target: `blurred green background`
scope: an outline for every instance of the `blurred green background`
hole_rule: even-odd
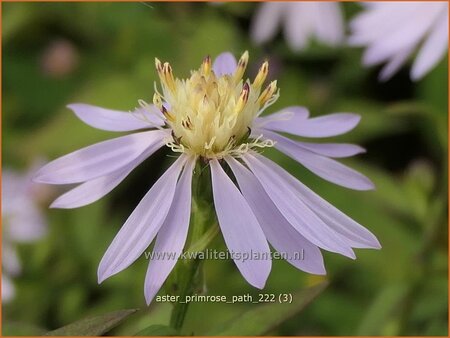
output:
[[[381,251],[357,250],[358,259],[354,261],[324,252],[330,285],[306,308],[267,333],[274,335],[447,335],[448,264],[447,195],[447,91],[447,58],[420,82],[411,83],[407,66],[386,84],[377,82],[378,68],[365,69],[360,64],[361,50],[346,48],[331,49],[314,44],[302,53],[291,53],[281,35],[263,47],[256,47],[250,41],[248,31],[257,3],[234,3],[219,5],[198,3],[6,3],[2,4],[3,166],[25,171],[37,157],[50,160],[85,146],[118,135],[92,128],[79,121],[64,105],[74,102],[83,102],[114,109],[130,110],[137,106],[138,98],[151,102],[155,80],[154,57],[169,61],[179,78],[188,75],[190,69],[198,67],[203,57],[228,50],[239,56],[245,49],[250,51],[249,75],[254,75],[263,59],[269,58],[272,65],[270,78],[277,78],[282,95],[271,111],[290,105],[305,105],[314,116],[343,110],[362,114],[362,121],[355,131],[333,140],[358,143],[367,148],[367,153],[345,162],[369,176],[378,188],[373,192],[356,192],[325,182],[285,156],[272,150],[267,153],[314,190],[376,234],[383,247]],[[169,303],[153,303],[147,307],[142,293],[147,261],[143,257],[125,271],[97,286],[97,266],[111,240],[140,199],[172,161],[164,149],[144,163],[108,196],[91,205],[75,210],[49,210],[43,205],[49,224],[49,235],[39,242],[19,246],[24,271],[14,281],[18,293],[11,303],[3,304],[2,321],[3,335],[40,334],[89,316],[102,314],[121,309],[141,308],[109,333],[115,335],[131,335],[153,324],[167,324],[171,307]],[[241,313],[253,310],[257,304],[192,303],[182,333],[200,335],[214,332]],[[207,292],[212,295],[259,294],[258,290],[246,283],[232,261],[207,261],[205,265]],[[279,260],[275,262],[264,293],[293,293],[324,279],[304,273]],[[343,3],[345,17],[350,19],[360,8],[354,3]],[[223,239],[219,234],[211,247],[225,250]]]

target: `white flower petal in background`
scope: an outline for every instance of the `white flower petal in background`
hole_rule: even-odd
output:
[[[28,171],[23,174],[9,169],[4,169],[2,173],[2,283],[2,302],[6,302],[10,301],[14,298],[16,291],[13,283],[12,278],[21,274],[22,266],[17,250],[17,245],[21,243],[30,243],[39,240],[45,236],[47,232],[47,222],[44,215],[40,209],[39,204],[48,193],[48,187],[32,183],[31,178],[35,173],[37,165],[33,165]]]
[[[344,36],[344,27],[343,18],[339,3],[335,2],[267,2],[259,5],[251,26],[251,37],[254,42],[258,44],[262,44],[267,42],[274,38],[277,33],[279,27],[282,26],[283,32],[289,47],[295,51],[300,51],[307,47],[310,39],[315,39],[321,43],[330,46],[336,46],[343,42]]]
[[[376,2],[369,6],[365,6],[364,10],[353,19],[350,24],[351,34],[349,41],[350,45],[366,47],[363,57],[363,65],[370,66],[387,63],[380,74],[380,80],[386,81],[397,72],[417,49],[418,54],[411,70],[411,80],[419,80],[429,72],[444,56],[448,48],[448,2],[426,1],[410,2],[406,1],[400,2]]]

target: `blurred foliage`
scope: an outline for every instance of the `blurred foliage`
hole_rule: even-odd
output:
[[[288,49],[281,34],[270,45],[255,47],[248,38],[249,23],[258,3],[237,3],[211,5],[200,3],[3,3],[2,34],[3,104],[3,166],[22,170],[36,158],[52,159],[87,145],[118,135],[88,127],[74,117],[64,105],[74,102],[83,102],[115,109],[131,110],[140,98],[151,102],[155,80],[154,57],[170,61],[178,76],[184,76],[208,54],[214,56],[227,49],[238,55],[248,48],[251,56],[250,75],[255,73],[261,60],[268,57],[273,65],[269,77],[277,78],[282,95],[271,111],[294,104],[308,106],[313,116],[342,110],[362,114],[362,123],[353,131],[334,140],[360,143],[368,152],[356,159],[344,161],[372,178],[378,188],[372,192],[358,192],[335,186],[315,176],[289,158],[271,149],[267,153],[314,190],[375,233],[383,246],[381,251],[358,250],[356,261],[324,252],[330,286],[307,307],[270,330],[271,335],[447,335],[448,304],[447,153],[448,70],[446,59],[419,83],[410,83],[407,66],[386,84],[377,82],[378,68],[366,69],[360,65],[361,50],[347,48],[333,49],[314,44],[305,52],[294,54]],[[39,243],[20,246],[20,254],[24,267],[22,275],[15,279],[17,296],[11,304],[3,305],[3,335],[26,335],[41,334],[81,319],[129,308],[141,308],[108,334],[118,335],[147,334],[163,335],[169,320],[171,304],[154,302],[147,308],[142,293],[147,260],[141,259],[125,271],[98,285],[96,278],[97,265],[111,240],[133,208],[172,160],[163,149],[142,165],[114,191],[100,201],[77,210],[47,210],[50,235]],[[182,333],[200,335],[215,332],[242,313],[249,313],[258,306],[250,303],[191,303]],[[204,267],[208,294],[229,296],[244,294],[258,295],[259,291],[247,284],[231,261],[207,261]],[[275,261],[264,293],[293,293],[319,283],[322,279],[299,271],[283,261]],[[63,41],[73,59],[71,64],[64,58],[46,60],[56,41]],[[360,9],[358,5],[346,2],[343,6],[348,19]],[[248,332],[251,319],[232,330],[238,335]],[[221,250],[226,247],[218,235],[211,246]]]

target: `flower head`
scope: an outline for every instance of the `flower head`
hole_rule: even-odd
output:
[[[349,157],[364,151],[360,146],[346,144],[297,142],[278,133],[280,132],[312,138],[340,135],[352,129],[359,123],[359,116],[351,113],[337,113],[310,119],[307,108],[294,106],[264,117],[259,115],[278,97],[276,81],[264,86],[268,70],[268,63],[264,62],[254,80],[242,80],[248,61],[248,54],[244,53],[238,63],[230,53],[223,53],[213,62],[207,56],[198,70],[192,72],[190,78],[182,80],[176,78],[170,65],[156,60],[156,67],[161,83],[161,93],[156,88],[152,106],[141,101],[141,107],[130,113],[115,111],[83,104],[73,104],[69,106],[81,120],[97,128],[115,131],[141,131],[90,146],[62,157],[46,165],[36,176],[37,181],[53,184],[82,183],[57,199],[51,206],[62,208],[74,208],[94,202],[112,190],[138,165],[158,149],[167,146],[180,155],[142,199],[111,243],[100,263],[98,274],[99,282],[121,271],[138,259],[156,237],[154,252],[182,254],[188,233],[191,208],[191,194],[192,176],[196,161],[201,160],[209,165],[214,205],[222,234],[229,250],[238,253],[255,252],[270,258],[269,242],[276,250],[284,253],[288,262],[307,273],[324,274],[325,270],[320,248],[354,258],[353,248],[380,248],[379,242],[373,234],[324,200],[276,164],[260,154],[261,147],[273,146],[288,155],[319,176],[334,183],[356,190],[370,190],[374,186],[368,178],[331,158]],[[149,304],[176,263],[175,259],[162,255],[150,262],[145,283],[145,296]],[[255,287],[263,288],[271,269],[271,260],[242,260],[235,258],[235,263],[246,280]],[[236,180],[237,186],[222,167],[228,166]],[[296,255],[301,249],[306,252],[303,258]]]
[[[419,48],[419,51],[411,69],[411,76],[412,80],[418,80],[427,74],[444,56],[448,48],[448,3],[444,1],[420,1],[416,2],[399,1],[395,2],[373,2],[366,6],[365,10],[354,18],[350,25],[352,33],[348,41],[353,45],[367,47],[363,57],[363,65],[370,66],[382,63],[386,63],[380,74],[380,79],[385,81],[392,77],[405,63],[411,55]]]
[[[212,66],[210,56],[206,57],[198,70],[192,71],[190,78],[183,80],[175,78],[169,63],[162,63],[156,58],[156,67],[161,83],[162,95],[157,90],[152,101],[166,118],[166,123],[172,131],[173,140],[169,145],[174,151],[203,157],[208,159],[221,158],[228,154],[235,154],[250,148],[259,146],[264,147],[269,142],[248,142],[250,128],[255,117],[259,115],[265,108],[276,100],[278,96],[276,92],[276,81],[269,84],[266,88],[262,87],[268,73],[268,61],[263,63],[257,75],[253,81],[242,79],[248,63],[248,53],[245,52],[237,64],[232,54],[224,54],[215,62],[234,70],[231,74],[223,70],[214,71]]]

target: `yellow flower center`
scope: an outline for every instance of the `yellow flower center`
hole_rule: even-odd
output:
[[[165,116],[167,125],[172,129],[173,142],[166,144],[175,151],[189,153],[208,158],[220,158],[228,154],[243,152],[253,147],[259,147],[272,146],[271,142],[262,141],[258,138],[250,140],[250,127],[254,118],[278,98],[276,81],[271,82],[263,91],[262,86],[268,74],[268,61],[264,62],[253,82],[249,80],[243,81],[243,75],[248,63],[248,53],[244,52],[234,73],[218,77],[212,69],[211,58],[206,57],[199,69],[191,72],[190,78],[181,80],[174,77],[171,66],[156,59],[156,67],[161,82],[162,94],[155,87],[154,103],[162,112]]]

